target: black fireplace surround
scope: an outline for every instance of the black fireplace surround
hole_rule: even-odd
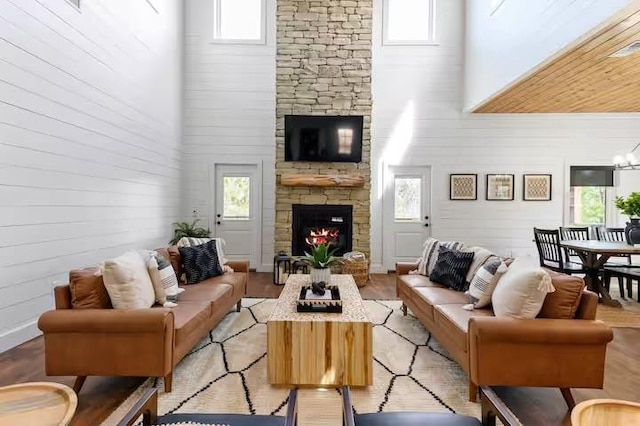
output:
[[[334,233],[337,231],[337,236],[334,243],[330,249],[337,248],[335,255],[340,256],[352,250],[352,213],[353,207],[349,205],[307,205],[293,204],[293,211],[292,236],[292,255],[297,256],[301,256],[310,250],[310,245],[306,242],[312,232],[318,232],[324,230]]]

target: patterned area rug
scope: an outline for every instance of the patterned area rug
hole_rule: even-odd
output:
[[[276,299],[244,299],[241,313],[230,312],[218,326],[183,359],[174,372],[173,391],[167,395],[163,391],[161,380],[149,379],[102,424],[115,425],[135,402],[144,389],[154,385],[159,386],[159,414],[188,413],[240,413],[284,415],[288,391],[268,385],[266,375],[266,322],[275,304]],[[374,385],[364,389],[353,389],[352,395],[355,412],[406,411],[452,412],[480,417],[480,404],[467,401],[468,378],[457,364],[452,360],[444,349],[413,316],[403,317],[400,309],[401,301],[364,301],[365,305],[374,324]],[[330,404],[340,407],[340,397],[337,391],[327,391],[317,398],[319,411],[323,409],[320,402],[331,400]],[[304,409],[305,401],[299,401],[300,410]],[[324,421],[316,424],[332,424]]]

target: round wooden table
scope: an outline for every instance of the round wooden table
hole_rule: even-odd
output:
[[[69,424],[76,410],[78,401],[75,392],[69,387],[62,384],[46,382],[34,382],[15,385],[0,387],[0,426],[65,426]]]

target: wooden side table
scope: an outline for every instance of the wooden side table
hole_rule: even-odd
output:
[[[69,424],[76,410],[78,401],[75,392],[69,387],[63,384],[46,382],[34,382],[0,387],[0,426],[41,426],[48,425],[65,426]]]

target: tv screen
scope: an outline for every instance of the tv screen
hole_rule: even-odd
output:
[[[360,162],[362,157],[363,116],[314,116],[286,115],[285,120],[285,161],[336,162]]]

